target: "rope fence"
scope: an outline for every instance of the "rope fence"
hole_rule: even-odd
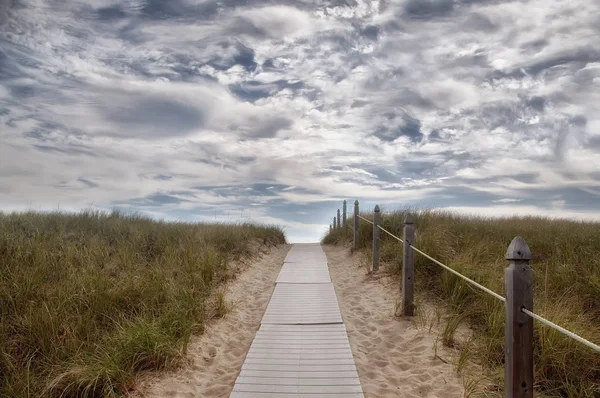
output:
[[[359,215],[357,217],[367,222],[372,225],[373,225],[373,221],[370,220]]]
[[[402,239],[391,233],[382,227],[378,225],[377,227],[382,230],[382,231],[386,233],[397,240],[402,243],[405,242]]]
[[[585,345],[595,351],[600,352],[600,346],[597,345],[562,327],[524,308],[521,308],[521,311],[526,314],[544,324],[547,326],[552,328],[577,341]]]
[[[457,276],[482,291],[505,303],[505,329],[507,345],[505,349],[505,393],[507,398],[520,397],[533,398],[533,319],[559,332],[600,353],[599,346],[535,313],[527,308],[533,308],[533,271],[530,265],[531,253],[527,243],[520,237],[515,237],[507,249],[506,258],[510,262],[505,274],[505,297],[480,284],[455,270],[424,252],[414,246],[414,222],[411,216],[407,216],[404,226],[404,240],[381,227],[381,215],[379,206],[375,206],[372,221],[359,214],[359,202],[354,201],[353,249],[358,250],[359,219],[373,225],[373,258],[372,269],[375,273],[379,267],[379,229],[404,245],[402,271],[402,313],[406,316],[413,316],[414,264],[413,251],[420,254],[449,272]],[[330,229],[340,228],[340,213],[338,209],[337,217]],[[343,203],[343,227],[347,227],[346,210],[346,201]],[[529,316],[525,321],[519,316],[520,312]]]
[[[411,245],[410,246],[413,250],[427,258],[443,268],[466,281],[472,285],[485,292],[491,295],[504,303],[507,300],[502,296],[480,284],[465,276],[444,264]]]

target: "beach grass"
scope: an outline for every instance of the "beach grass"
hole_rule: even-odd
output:
[[[420,210],[406,209],[387,212],[383,209],[382,227],[401,238],[405,216],[410,213],[415,216],[415,247],[498,293],[504,296],[504,271],[508,264],[505,258],[506,249],[514,236],[522,236],[528,244],[533,255],[531,263],[534,273],[534,311],[552,321],[596,343],[600,343],[600,223],[572,221],[531,216],[527,217],[489,218],[462,215],[439,210]],[[466,319],[473,330],[473,339],[464,345],[470,358],[483,365],[494,377],[488,389],[501,389],[503,385],[504,335],[504,306],[502,302],[468,284],[419,254],[415,252],[415,282],[417,290],[443,305],[450,314],[449,319]],[[535,321],[534,337],[535,387],[538,392],[548,396],[581,397],[600,397],[600,355],[572,339]],[[384,270],[401,276],[402,258],[402,245],[382,231],[380,253]],[[352,240],[352,221],[347,229],[337,229],[323,237],[323,243],[348,245]],[[372,225],[361,221],[359,231],[359,251],[370,252],[372,243]],[[443,340],[446,344],[456,344],[452,334],[458,325],[451,324],[444,327]],[[371,220],[373,214],[361,214]]]
[[[76,214],[24,212],[20,213],[0,213],[0,397],[103,397],[120,396],[135,388],[136,375],[143,371],[174,367],[182,357],[193,334],[202,332],[205,322],[212,317],[220,317],[228,310],[218,287],[233,274],[231,262],[254,257],[262,246],[286,243],[284,233],[279,227],[248,224],[230,225],[156,221],[137,215],[87,211]]]

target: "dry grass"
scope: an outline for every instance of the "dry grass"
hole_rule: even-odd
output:
[[[412,211],[416,216],[416,239],[415,246],[460,272],[504,296],[504,270],[508,264],[504,257],[508,245],[515,236],[520,235],[527,241],[533,254],[532,266],[534,270],[534,311],[549,319],[595,342],[600,343],[600,224],[531,217],[493,219],[462,216],[436,210]],[[469,347],[471,357],[486,366],[495,377],[494,384],[502,386],[503,349],[504,343],[504,308],[502,303],[490,296],[477,290],[420,255],[415,253],[416,283],[417,289],[443,298],[452,313],[468,319],[474,330],[474,342]],[[600,397],[600,355],[571,339],[545,326],[535,324],[535,383],[538,391],[553,396],[578,397]],[[381,259],[389,272],[401,273],[402,246],[382,232]],[[392,233],[402,236],[403,219],[409,210],[384,213],[382,226]],[[360,222],[360,250],[370,251],[373,226]],[[351,240],[352,227],[346,232],[340,229],[324,237],[324,243],[341,244]],[[452,332],[456,325],[449,325],[442,338],[449,344],[453,342]]]
[[[89,212],[73,215],[57,213],[43,214],[29,212],[17,214],[0,214],[0,396],[12,397],[65,396],[118,396],[135,387],[135,374],[141,371],[173,366],[185,351],[191,335],[201,331],[207,317],[224,315],[229,309],[220,296],[218,286],[231,275],[227,265],[231,260],[252,256],[260,244],[280,244],[286,241],[280,228],[246,224],[236,225],[218,225],[158,222],[138,216]]]

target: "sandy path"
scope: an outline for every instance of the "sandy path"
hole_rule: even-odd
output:
[[[138,383],[139,389],[133,396],[140,397],[203,397],[212,398],[229,396],[249,348],[260,325],[260,322],[274,288],[274,284],[290,245],[282,245],[272,249],[261,258],[243,267],[236,278],[227,283],[225,294],[226,301],[233,304],[233,310],[223,318],[209,322],[203,335],[193,338],[188,349],[188,363],[182,368],[172,372],[147,375]]]
[[[463,397],[464,393],[463,385],[453,366],[434,357],[434,347],[437,333],[417,328],[414,319],[410,320],[394,317],[396,301],[399,297],[399,283],[387,276],[374,277],[367,275],[366,269],[360,265],[359,255],[350,256],[348,248],[332,246],[323,246],[328,258],[330,271],[346,327],[365,397],[437,397],[442,398]],[[441,355],[445,352],[440,341],[437,352]]]

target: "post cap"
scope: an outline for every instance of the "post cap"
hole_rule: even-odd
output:
[[[412,214],[408,214],[405,216],[405,220],[404,223],[407,224],[414,224],[414,216]]]
[[[377,205],[375,205],[374,212],[380,212],[380,207]]]
[[[346,200],[344,200],[343,203],[346,204]]]
[[[506,253],[506,259],[509,260],[527,260],[525,261],[531,260],[532,257],[531,252],[527,244],[523,238],[517,235],[512,241],[509,246]]]
[[[354,203],[354,205],[359,205],[359,201],[357,200],[355,200]]]

